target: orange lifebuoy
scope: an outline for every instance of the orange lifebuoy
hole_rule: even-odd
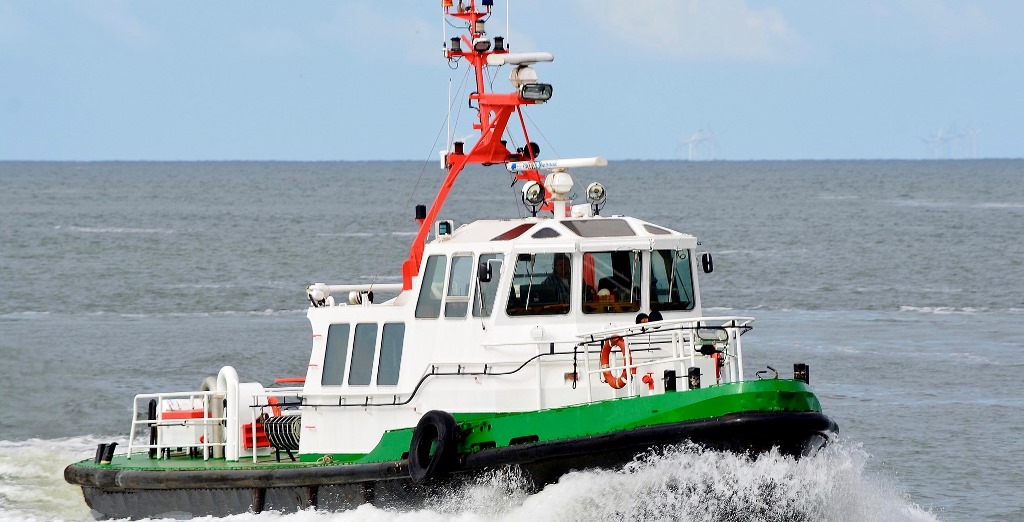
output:
[[[611,355],[613,347],[617,347],[622,353],[625,367],[632,364],[631,354],[622,337],[618,336],[612,336],[604,341],[600,357],[601,368],[609,368]],[[613,374],[611,370],[605,370],[603,374],[605,381],[614,389],[620,389],[624,387],[628,379],[628,373],[624,367],[618,375]],[[632,367],[632,373],[636,374],[636,368]]]

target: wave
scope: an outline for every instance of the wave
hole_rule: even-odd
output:
[[[300,309],[275,309],[253,310],[231,310],[200,312],[158,312],[136,313],[101,311],[74,313],[68,313],[64,311],[28,311],[0,313],[0,320],[17,320],[58,319],[62,317],[105,317],[139,319],[152,318],[193,318],[216,317],[234,317],[257,316],[265,317],[302,315],[308,312],[307,308]]]
[[[57,225],[54,227],[57,231],[63,229],[75,232],[109,234],[173,234],[177,232],[171,229],[153,228],[114,227],[92,227],[72,225],[65,227]]]
[[[21,441],[0,441],[0,521],[51,520],[83,521],[92,519],[89,509],[85,504],[80,489],[67,484],[63,479],[63,468],[70,463],[92,457],[97,444],[114,441],[122,444],[126,441],[122,438],[86,436],[51,440],[33,439]]]
[[[382,235],[386,235],[404,237],[412,237],[416,236],[418,232],[414,231],[393,231],[388,233],[372,232],[352,232],[330,233],[318,233],[315,235],[322,237],[356,237],[360,238],[369,237],[377,237]]]
[[[929,306],[916,306],[902,305],[898,308],[900,312],[905,312],[929,314],[944,315],[974,315],[980,313],[993,311],[987,308],[963,307]]]
[[[364,506],[342,513],[326,513],[309,510],[290,514],[270,513],[237,515],[223,518],[230,521],[258,520],[291,522],[324,521],[507,521],[551,520],[566,521],[615,520],[678,520],[698,522],[720,520],[797,521],[936,521],[936,516],[911,501],[893,477],[866,469],[870,457],[859,445],[839,440],[814,457],[797,460],[773,452],[756,457],[709,451],[688,444],[647,453],[619,470],[592,470],[569,473],[558,482],[536,492],[515,467],[488,472],[451,486],[420,509],[405,511]],[[88,520],[89,514],[78,490],[64,483],[60,470],[68,463],[90,457],[96,443],[110,441],[96,437],[0,443],[0,520]]]
[[[970,209],[993,210],[1019,210],[1024,209],[1024,203],[1008,202],[988,202],[970,203],[954,201],[920,200],[890,200],[887,202],[894,206],[903,207],[911,207],[947,209]]]
[[[972,205],[972,208],[990,209],[1005,210],[1017,210],[1024,209],[1024,203],[1010,203],[992,202],[987,203],[980,203]]]

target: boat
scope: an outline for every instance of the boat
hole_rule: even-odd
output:
[[[442,1],[445,17],[466,33],[445,40],[444,56],[450,67],[468,66],[476,83],[467,103],[476,110],[474,143],[450,139],[439,159],[446,176],[431,206],[416,206],[417,233],[401,268],[401,283],[359,284],[314,283],[305,288],[313,340],[306,375],[267,384],[245,381],[228,365],[187,391],[136,394],[127,442],[99,444],[94,457],[67,466],[64,479],[79,487],[96,518],[200,517],[265,511],[346,510],[367,503],[388,507],[413,506],[453,483],[495,470],[513,470],[534,488],[544,488],[572,470],[619,467],[649,452],[682,444],[753,454],[775,451],[798,458],[813,454],[837,436],[838,425],[824,413],[809,383],[809,366],[796,362],[789,378],[770,367],[749,376],[743,362],[743,339],[752,329],[753,317],[704,316],[698,275],[714,270],[713,258],[693,236],[636,217],[602,214],[609,195],[599,181],[588,184],[579,202],[575,201],[573,173],[607,165],[605,158],[542,158],[525,122],[523,109],[550,101],[553,85],[540,82],[535,68],[554,59],[546,52],[512,53],[501,36],[487,36],[493,0]],[[523,217],[479,220],[459,225],[440,217],[448,192],[467,165],[495,166],[520,187]],[[489,77],[507,67],[512,86],[509,92],[492,92]]]

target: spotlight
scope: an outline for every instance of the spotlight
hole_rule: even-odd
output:
[[[606,191],[602,184],[598,182],[594,182],[589,184],[586,190],[587,198],[588,202],[592,205],[598,205],[602,203],[606,200]]]
[[[543,203],[544,197],[544,189],[537,181],[529,181],[522,187],[522,197],[525,204],[532,206],[538,206]]]
[[[591,207],[594,216],[600,215],[600,211],[606,199],[607,194],[603,185],[597,182],[593,182],[587,186],[586,192],[587,200]]]

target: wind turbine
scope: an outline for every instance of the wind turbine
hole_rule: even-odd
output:
[[[715,131],[710,127],[705,141],[706,143],[705,147],[706,151],[706,159],[711,160],[715,160],[717,157],[717,137]]]
[[[977,128],[972,127],[965,131],[964,135],[968,141],[967,145],[968,145],[970,153],[970,158],[977,158],[977,146],[978,136],[981,132],[981,130]]]
[[[935,135],[922,139],[928,146],[933,159],[939,159],[941,154],[943,158],[948,156],[948,142],[950,138],[947,134],[944,126],[940,126]]]
[[[688,146],[688,161],[694,161],[697,157],[698,147],[700,143],[706,139],[703,134],[703,130],[699,130],[693,134],[687,142]]]
[[[716,138],[713,130],[709,132],[705,132],[702,128],[689,137],[681,139],[681,145],[686,145],[688,152],[688,161],[711,160],[715,159],[716,149]]]

